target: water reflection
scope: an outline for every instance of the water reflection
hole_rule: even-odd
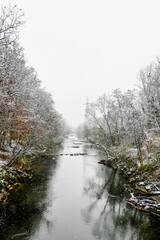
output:
[[[15,239],[32,240],[97,240],[155,240],[160,239],[159,225],[160,221],[146,213],[142,213],[129,205],[127,205],[123,199],[129,193],[124,179],[111,169],[97,163],[103,157],[95,150],[88,145],[73,139],[68,139],[55,162],[53,160],[44,162],[42,171],[37,179],[36,183],[33,183],[26,188],[24,192],[19,193],[18,198],[12,200],[7,208],[1,209],[0,222],[0,239],[5,240]],[[86,153],[89,155],[81,156],[83,155],[69,156],[77,152],[80,153]]]
[[[14,196],[10,200],[8,205],[1,205],[0,212],[0,240],[21,239],[25,239],[38,227],[42,217],[43,213],[45,210],[48,203],[46,196],[47,185],[49,180],[53,175],[56,168],[56,161],[52,159],[42,159],[43,163],[40,171],[36,178],[33,182],[26,184],[25,188],[20,191]]]
[[[85,186],[84,188],[85,196],[88,202],[86,207],[82,211],[82,215],[84,220],[87,224],[91,225],[91,230],[93,235],[96,239],[119,240],[137,239],[141,240],[148,239],[160,239],[158,231],[154,228],[155,222],[155,218],[148,215],[149,214],[142,213],[136,209],[126,204],[123,199],[127,192],[125,186],[125,182],[116,172],[111,169],[100,165],[96,166],[91,163],[91,159],[89,159],[84,163],[91,167],[92,165],[92,171],[88,172],[85,167]]]

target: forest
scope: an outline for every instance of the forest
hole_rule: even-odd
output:
[[[21,9],[16,6],[10,6],[8,7],[2,7],[0,18],[0,156],[1,174],[2,178],[0,185],[2,192],[0,196],[3,197],[3,192],[4,188],[12,188],[11,185],[17,180],[5,179],[6,172],[8,172],[8,177],[12,168],[16,169],[28,167],[31,164],[33,159],[42,154],[54,154],[54,149],[56,145],[62,142],[65,122],[62,117],[55,108],[51,94],[49,93],[41,87],[41,83],[34,68],[27,65],[23,49],[19,43],[19,29],[24,23],[24,15]],[[16,177],[17,173],[13,170],[12,175]],[[9,185],[8,181],[13,182]]]

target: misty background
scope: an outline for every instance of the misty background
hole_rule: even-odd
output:
[[[26,22],[20,32],[20,43],[24,47],[28,65],[33,66],[36,70],[43,86],[52,94],[58,111],[63,114],[64,118],[74,127],[84,121],[84,112],[86,100],[93,101],[99,96],[105,93],[111,93],[113,89],[120,88],[123,92],[134,87],[138,84],[138,76],[139,70],[154,61],[160,54],[160,35],[159,30],[160,14],[159,16],[160,2],[157,0],[133,0],[111,0],[113,1],[105,0],[48,0],[44,1],[18,0],[11,0],[10,4],[16,4],[24,11]],[[8,5],[8,1],[1,0],[1,5]]]

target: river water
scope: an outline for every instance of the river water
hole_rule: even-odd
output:
[[[159,219],[146,213],[141,212],[127,204],[124,200],[124,196],[129,196],[129,191],[128,186],[124,179],[117,173],[108,167],[98,164],[98,161],[104,158],[100,153],[92,148],[87,144],[80,142],[74,137],[70,137],[66,141],[63,146],[59,151],[55,160],[51,159],[44,159],[43,168],[37,177],[37,180],[32,183],[27,185],[23,191],[17,194],[15,198],[11,200],[8,206],[1,206],[0,227],[0,240],[18,239],[29,240],[95,240],[99,239],[104,240],[155,240],[160,239]]]

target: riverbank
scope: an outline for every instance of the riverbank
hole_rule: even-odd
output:
[[[1,170],[0,190],[0,202],[6,203],[10,195],[14,194],[23,187],[25,182],[31,180],[33,176],[32,175],[30,170],[25,169],[21,168],[11,167],[4,166]]]
[[[106,165],[111,167],[117,171],[126,178],[129,184],[135,189],[135,193],[132,192],[130,198],[125,199],[129,204],[143,211],[156,215],[160,218],[160,174],[159,176],[160,170],[160,163],[158,160],[150,161],[144,161],[142,165],[137,158],[136,149],[127,149],[123,146],[119,147],[113,147],[109,149],[109,157],[100,161],[99,163]]]
[[[33,154],[26,156],[21,156],[21,160],[11,166],[11,167],[7,165],[7,161],[3,161],[0,168],[0,203],[7,203],[9,198],[16,194],[19,191],[24,188],[26,184],[32,181],[37,175],[41,168],[41,162],[47,157],[54,157],[52,153],[52,155],[50,154],[40,153],[38,154]]]

